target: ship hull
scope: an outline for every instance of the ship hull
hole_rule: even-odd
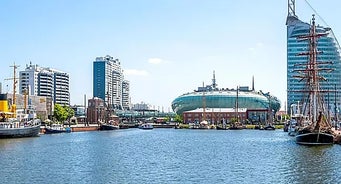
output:
[[[102,124],[99,129],[100,130],[115,130],[119,129],[119,126],[113,125]]]
[[[65,133],[70,133],[71,131],[70,127],[69,129],[59,130],[49,128],[45,128],[45,134],[50,134]]]
[[[297,134],[296,137],[296,142],[297,144],[306,145],[329,145],[334,143],[334,138],[332,134],[326,133],[317,133],[311,132],[313,133],[309,133]]]
[[[29,137],[34,137],[39,135],[40,129],[40,125],[38,125],[34,126],[21,128],[0,128],[0,138],[12,138]]]

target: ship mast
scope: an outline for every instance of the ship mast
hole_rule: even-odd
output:
[[[13,82],[13,93],[11,108],[11,112],[13,113],[13,117],[16,117],[16,85],[17,81],[16,74],[16,70],[19,66],[20,65],[16,65],[14,61],[14,64],[11,66],[9,67],[13,67],[13,76],[14,77],[10,78],[4,80],[12,80]]]
[[[235,115],[236,113],[235,117],[236,115],[235,119],[236,117],[236,122],[239,122],[239,116],[238,112],[239,104],[238,99],[239,101],[238,97],[239,93],[238,95],[239,91],[239,86],[237,86],[236,95],[236,99],[235,104],[236,102],[235,107]]]
[[[204,81],[203,84],[204,89],[202,99],[203,97],[203,114],[202,121],[206,121],[206,98],[205,94],[206,88],[204,85]]]
[[[293,70],[301,74],[293,77],[302,79],[299,81],[306,80],[307,91],[303,90],[302,92],[306,92],[309,94],[308,99],[309,97],[308,105],[309,103],[308,110],[308,114],[313,122],[316,122],[318,117],[318,113],[324,111],[323,106],[322,100],[320,95],[321,89],[320,91],[319,81],[327,79],[319,75],[319,71],[325,71],[329,72],[333,69],[325,68],[320,68],[319,65],[325,65],[332,64],[332,62],[317,62],[317,55],[321,53],[317,48],[317,42],[318,38],[322,37],[327,35],[327,33],[317,33],[316,28],[314,14],[312,20],[312,25],[311,25],[309,34],[307,35],[298,36],[297,39],[300,41],[308,41],[309,46],[309,50],[310,51],[298,54],[300,56],[308,56],[309,59],[307,63],[294,65],[297,66],[302,66],[306,68],[301,69]]]

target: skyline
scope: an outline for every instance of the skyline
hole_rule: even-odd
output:
[[[212,75],[214,70],[219,88],[234,88],[238,86],[251,86],[253,75],[255,79],[255,89],[267,92],[279,98],[283,109],[286,98],[286,29],[285,22],[287,14],[287,0],[277,1],[264,0],[251,2],[243,0],[237,2],[220,0],[208,1],[181,0],[139,1],[73,1],[0,1],[0,26],[5,29],[0,29],[1,50],[0,55],[5,71],[0,74],[0,81],[3,85],[3,92],[12,91],[6,88],[7,81],[3,80],[12,77],[12,71],[9,66],[15,63],[21,66],[18,70],[24,70],[26,64],[30,63],[45,67],[49,67],[70,73],[70,91],[71,105],[83,103],[85,94],[87,99],[92,98],[92,79],[93,61],[98,57],[109,55],[119,59],[126,79],[130,81],[130,94],[132,103],[145,102],[165,111],[169,110],[172,100],[185,93],[193,91],[199,86],[211,84]],[[334,14],[341,3],[335,0],[329,0],[329,3],[310,0],[309,2],[333,30],[338,40],[341,34],[341,25]],[[314,11],[303,1],[296,0],[296,14],[303,22],[309,22]],[[325,25],[322,19],[316,15],[316,22],[321,25]]]

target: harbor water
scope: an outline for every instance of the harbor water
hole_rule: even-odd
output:
[[[125,129],[126,130],[82,132],[48,135],[32,138],[10,139],[0,139],[0,164],[1,168],[0,177],[1,183],[337,183],[341,181],[341,145],[312,147],[297,145],[291,137],[281,130],[270,131],[252,130],[197,130],[175,129],[155,129],[151,130]]]

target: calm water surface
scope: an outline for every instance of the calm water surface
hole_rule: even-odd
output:
[[[295,144],[293,139],[281,130],[271,131],[249,130],[224,131],[214,130],[191,130],[157,129],[151,130],[127,129],[127,130],[92,132],[83,132],[66,134],[44,135],[35,138],[13,139],[6,139],[0,140],[0,183],[337,183],[341,181],[341,145],[321,147],[308,147]]]

